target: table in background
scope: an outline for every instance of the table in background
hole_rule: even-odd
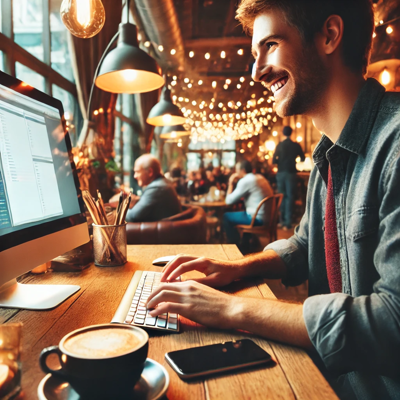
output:
[[[244,333],[232,331],[222,331],[206,328],[181,317],[181,334],[150,334],[148,357],[165,366],[170,376],[170,384],[167,394],[168,399],[193,399],[197,400],[220,399],[337,399],[333,391],[306,353],[301,349],[266,340]],[[45,374],[40,369],[38,361],[41,350],[46,347],[57,344],[64,335],[71,331],[85,326],[110,322],[132,276],[136,270],[161,270],[151,265],[152,260],[160,256],[184,253],[233,260],[243,257],[235,245],[129,245],[128,250],[128,263],[122,267],[104,268],[92,266],[78,273],[49,273],[37,276],[29,275],[24,278],[23,283],[64,284],[78,284],[82,289],[53,310],[41,312],[22,310],[0,309],[0,323],[23,322],[22,388],[23,392],[22,399],[37,399],[37,386]],[[277,363],[275,366],[236,373],[192,383],[184,383],[169,366],[164,359],[165,352],[191,347],[239,339],[250,337],[269,353]],[[274,298],[273,294],[262,280],[251,279],[233,283],[226,289],[236,295],[263,298]]]

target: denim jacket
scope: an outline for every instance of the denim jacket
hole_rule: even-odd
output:
[[[341,376],[342,389],[346,388],[345,398],[372,399],[400,399],[400,93],[388,93],[375,79],[368,79],[362,89],[346,124],[336,144],[332,143],[328,137],[323,136],[313,154],[315,165],[309,180],[306,210],[301,222],[290,239],[277,241],[265,247],[275,251],[286,264],[288,272],[285,285],[297,285],[309,279],[309,298],[304,302],[303,313],[310,339],[329,371]],[[324,220],[326,196],[326,187],[329,162],[331,167],[335,201],[342,281],[342,293],[330,293],[326,271],[324,241]]]

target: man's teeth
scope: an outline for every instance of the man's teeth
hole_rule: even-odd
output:
[[[271,90],[273,94],[281,88],[287,83],[288,78],[285,77],[280,80],[273,85],[271,86]]]

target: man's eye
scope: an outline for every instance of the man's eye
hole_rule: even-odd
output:
[[[269,50],[276,45],[276,42],[267,42],[266,45],[267,49]]]

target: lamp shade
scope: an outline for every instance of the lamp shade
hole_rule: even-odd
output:
[[[190,136],[190,132],[186,130],[183,126],[184,125],[179,125],[175,126],[165,126],[162,130],[160,137],[162,139],[172,139],[172,140],[180,138],[187,136]]]
[[[96,86],[105,91],[115,93],[128,93],[130,94],[147,92],[158,89],[165,83],[163,78],[160,73],[160,68],[155,60],[138,47],[137,34],[137,29],[135,25],[128,23],[122,23],[119,27],[119,37],[117,47],[108,53],[104,59],[95,82]]]
[[[184,124],[186,120],[178,106],[174,105],[171,98],[171,91],[166,87],[164,87],[161,96],[160,100],[151,110],[147,118],[146,122],[151,125],[156,126],[172,126]]]

